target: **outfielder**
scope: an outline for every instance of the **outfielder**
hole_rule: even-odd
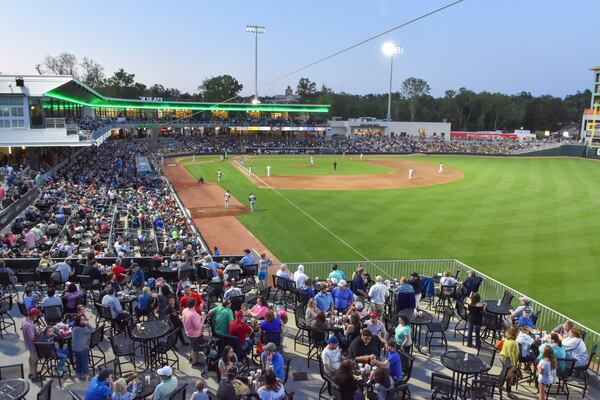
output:
[[[444,165],[443,163],[439,165],[438,173],[441,174],[442,174],[444,169]]]
[[[220,184],[222,176],[222,172],[219,168],[217,171],[217,180]]]
[[[249,195],[249,200],[251,212],[255,212],[256,210],[256,196],[255,196],[252,194]]]
[[[314,166],[314,157],[312,156],[310,156],[310,165],[313,166]]]
[[[225,196],[224,194],[225,200],[225,208],[228,209],[229,209],[230,205],[230,199],[231,195],[229,191],[226,191]]]
[[[409,169],[408,172],[408,179],[411,180],[412,180],[413,174],[414,173],[413,169]]]
[[[270,177],[271,175],[271,166],[269,165],[266,166],[267,176]]]
[[[362,152],[360,155],[360,161],[363,161],[364,156]]]

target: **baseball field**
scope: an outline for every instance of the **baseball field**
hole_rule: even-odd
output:
[[[182,164],[196,178],[201,176],[209,182],[216,182],[217,168],[223,172],[221,186],[247,206],[250,192],[257,196],[257,212],[241,214],[236,217],[272,252],[282,261],[327,261],[360,260],[359,252],[372,260],[456,258],[595,329],[600,331],[598,284],[600,280],[600,249],[594,242],[600,223],[600,163],[591,160],[568,158],[505,158],[458,156],[365,157],[315,156],[315,166],[311,165],[308,156],[260,156],[244,158],[244,167],[251,167],[258,178],[250,178],[238,162],[209,159],[184,160]],[[408,179],[408,169],[414,169],[413,180]],[[271,165],[271,177],[266,177],[266,166]],[[437,170],[442,162],[445,169],[441,175]]]

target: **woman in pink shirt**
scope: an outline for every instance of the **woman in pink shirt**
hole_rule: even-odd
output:
[[[198,352],[202,343],[203,331],[205,322],[202,316],[195,311],[195,299],[191,298],[187,300],[187,308],[182,311],[182,319],[184,330],[190,341],[191,348],[190,357],[192,365],[198,364],[197,355],[198,357]]]
[[[250,309],[250,313],[251,317],[260,319],[264,319],[265,315],[269,310],[270,309],[267,302],[263,297],[259,297],[256,304]]]

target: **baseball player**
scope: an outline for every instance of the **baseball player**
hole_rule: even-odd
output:
[[[362,152],[360,155],[360,161],[363,161],[364,156]]]
[[[310,156],[310,165],[312,166],[316,165],[314,163],[314,157],[312,156]]]
[[[192,158],[193,158],[193,161],[195,161],[195,153]]]
[[[408,172],[408,179],[411,180],[412,180],[413,174],[414,173],[413,169],[409,169]]]
[[[256,196],[255,196],[252,194],[249,195],[249,200],[251,212],[255,212],[256,210]]]
[[[220,184],[222,176],[222,172],[219,168],[217,171],[217,180]]]
[[[243,167],[244,163],[244,156],[241,156],[240,159],[240,163]]]
[[[271,166],[269,165],[266,166],[267,176],[270,177],[271,175]]]
[[[337,169],[337,161],[334,160],[333,164],[333,168],[335,172]]]
[[[225,196],[224,194],[225,200],[225,208],[228,209],[229,209],[230,205],[230,201],[231,195],[229,191],[226,191]]]
[[[251,164],[248,168],[249,175],[251,176],[253,175],[252,166]]]
[[[444,165],[442,162],[439,166],[438,173],[441,174],[442,174],[444,169]]]

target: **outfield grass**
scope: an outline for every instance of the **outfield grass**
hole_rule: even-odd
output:
[[[383,174],[388,173],[391,169],[381,166],[362,162],[356,157],[352,158],[339,156],[314,156],[315,165],[310,165],[310,156],[255,156],[257,157],[245,158],[245,167],[252,166],[254,173],[260,176],[267,176],[266,169],[267,165],[271,165],[271,176],[312,176],[335,175],[362,174]],[[337,162],[337,170],[333,169],[333,161]]]
[[[595,329],[600,331],[598,284],[600,280],[600,248],[594,245],[594,237],[600,223],[597,211],[600,205],[600,162],[581,159],[534,158],[438,157],[429,156],[414,158],[421,162],[441,163],[464,170],[464,179],[446,185],[375,191],[279,191],[298,206],[370,259],[409,259],[456,258]],[[280,259],[286,261],[310,261],[359,260],[359,256],[271,190],[257,188],[231,165],[218,163],[186,166],[195,175],[215,180],[217,167],[226,172],[222,185],[245,204],[251,191],[257,196],[258,213],[239,216],[240,220]],[[297,162],[290,158],[289,165]]]

